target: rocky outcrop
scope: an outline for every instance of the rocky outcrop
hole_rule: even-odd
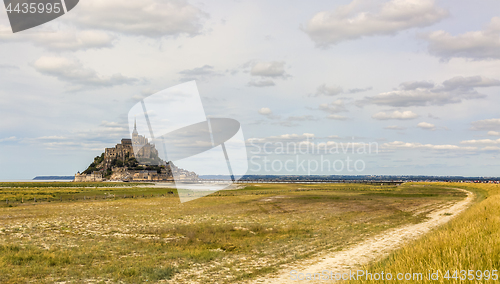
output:
[[[198,180],[198,174],[177,167],[171,162],[166,162],[160,159],[154,144],[149,143],[147,138],[138,134],[135,128],[131,139],[122,139],[121,142],[112,148],[106,148],[104,152],[99,156],[95,157],[94,160],[85,171],[76,173],[74,181],[86,182],[95,181],[103,181],[107,180],[114,181],[167,181],[180,180]]]

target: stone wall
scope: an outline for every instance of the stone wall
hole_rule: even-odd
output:
[[[77,182],[99,182],[104,180],[102,172],[98,171],[95,171],[90,174],[81,174],[79,173],[75,174],[75,178],[74,181]]]

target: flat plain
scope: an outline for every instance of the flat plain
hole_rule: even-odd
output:
[[[98,183],[0,183],[0,283],[36,283],[128,283],[157,282],[182,283],[224,283],[245,282],[278,270],[280,266],[294,263],[328,251],[338,251],[390,229],[424,221],[428,213],[439,207],[465,198],[466,194],[441,184],[388,186],[365,184],[249,184],[239,189],[222,191],[185,203],[180,203],[175,190],[156,188],[138,184]]]

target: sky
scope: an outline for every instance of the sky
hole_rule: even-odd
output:
[[[141,100],[160,91],[195,79],[205,113],[209,117],[231,118],[240,121],[248,158],[236,161],[248,165],[246,174],[317,174],[498,176],[500,143],[500,4],[498,0],[469,1],[394,0],[388,1],[252,1],[82,0],[72,11],[50,22],[21,32],[12,33],[5,9],[0,12],[0,180],[27,179],[42,175],[72,175],[85,169],[96,156],[130,135],[129,111]],[[209,169],[205,174],[217,174],[216,169]]]

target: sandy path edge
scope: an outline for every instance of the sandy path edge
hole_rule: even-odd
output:
[[[305,260],[300,263],[296,263],[282,267],[278,272],[258,278],[250,283],[262,283],[271,284],[278,283],[305,282],[291,279],[290,271],[295,270],[299,273],[313,273],[327,270],[335,273],[339,272],[341,273],[356,269],[372,261],[379,260],[387,256],[392,252],[411,240],[415,240],[431,230],[446,223],[463,211],[471,204],[474,199],[474,195],[472,192],[458,188],[452,188],[467,193],[467,197],[457,203],[440,208],[432,212],[427,215],[430,219],[421,223],[406,225],[401,227],[390,229],[378,235],[367,239],[344,250],[317,256],[311,259]],[[304,280],[308,283],[321,283],[326,281],[318,281]]]

